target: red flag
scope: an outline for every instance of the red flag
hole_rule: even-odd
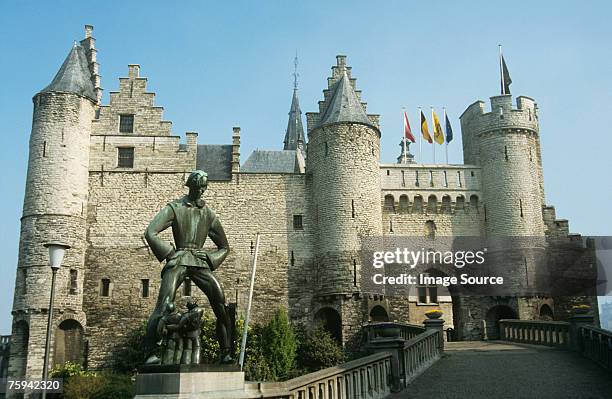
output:
[[[415,138],[412,133],[406,112],[404,112],[404,117],[403,119],[404,123],[404,127],[405,137],[409,140],[414,143],[416,142]]]

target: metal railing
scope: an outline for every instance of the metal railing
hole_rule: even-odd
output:
[[[502,340],[513,342],[563,347],[569,347],[569,335],[570,323],[565,322],[543,321],[533,321],[519,320],[503,319],[499,321],[500,329],[500,336]]]

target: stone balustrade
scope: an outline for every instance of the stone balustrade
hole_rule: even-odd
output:
[[[570,323],[565,322],[545,321],[534,321],[504,319],[500,321],[500,336],[502,340],[514,342],[551,346],[568,347],[569,345]]]
[[[409,340],[424,332],[426,330],[424,326],[418,325],[390,322],[377,322],[367,324],[362,327],[363,338],[365,342],[369,343],[376,339],[394,337],[398,337],[405,340]]]
[[[592,326],[581,326],[580,331],[581,351],[584,356],[594,361],[609,370],[612,370],[612,332]]]
[[[443,350],[442,327],[443,321],[439,320],[439,325],[426,327],[396,323],[372,323],[363,327],[365,348],[376,353],[340,365],[304,375],[287,381],[276,383],[247,383],[245,389],[249,398],[302,399],[373,399],[384,398],[394,391],[399,391],[441,357]]]
[[[500,331],[501,339],[507,341],[540,345],[555,346],[575,351],[592,360],[608,370],[612,370],[612,332],[592,326],[593,316],[586,314],[576,314],[570,318],[570,322],[536,321],[514,320],[500,320]]]

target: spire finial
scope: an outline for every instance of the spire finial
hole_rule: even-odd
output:
[[[76,48],[78,45],[76,39],[73,43],[73,47]]]
[[[294,80],[294,90],[297,90],[298,86],[298,79],[299,75],[297,71],[298,63],[298,56],[297,49],[295,54],[294,61],[294,70],[293,74]]]

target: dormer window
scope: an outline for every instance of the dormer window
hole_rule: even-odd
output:
[[[133,133],[134,131],[134,115],[132,114],[122,114],[124,115],[120,115],[120,119],[119,128],[120,133]]]

